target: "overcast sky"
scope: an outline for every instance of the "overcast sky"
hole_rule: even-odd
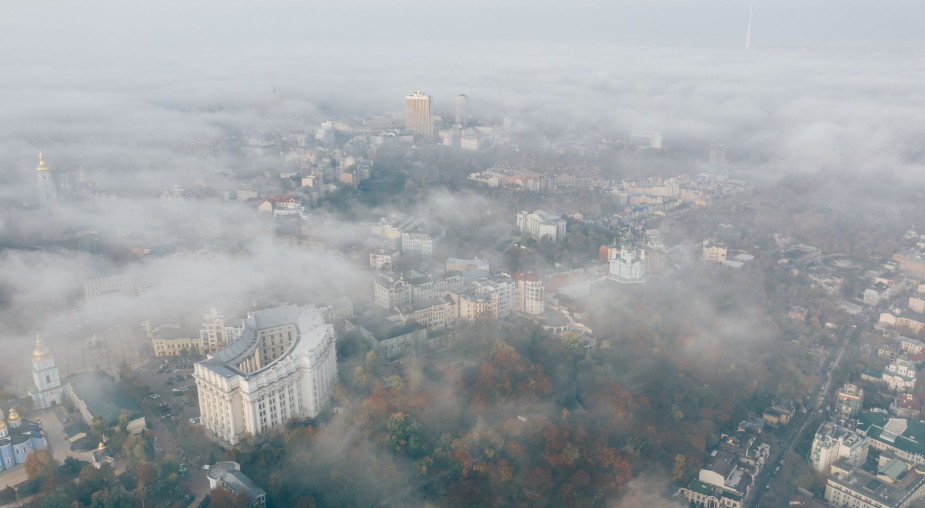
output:
[[[0,2],[0,200],[7,201],[34,194],[37,151],[44,151],[54,172],[78,168],[109,172],[110,193],[129,192],[154,200],[173,185],[188,187],[203,173],[202,163],[187,154],[191,142],[215,140],[231,130],[247,133],[311,126],[342,114],[402,113],[404,94],[420,88],[434,96],[437,112],[449,110],[456,93],[467,93],[474,116],[489,121],[515,110],[527,127],[555,123],[564,135],[591,141],[637,129],[662,131],[667,145],[683,141],[725,144],[731,158],[773,174],[825,171],[848,176],[864,173],[925,183],[925,102],[921,20],[925,18],[925,2],[898,0],[756,0],[751,51],[743,50],[749,7],[747,0],[474,1],[445,3],[418,0],[318,2],[48,0]],[[116,229],[148,223],[150,205],[124,206],[117,225],[106,211],[86,207],[69,215],[68,227],[93,229],[101,221]],[[19,264],[0,262],[0,274],[11,280],[24,273]],[[32,280],[7,281],[10,287],[28,287]],[[270,100],[274,87],[283,100]],[[218,113],[205,106],[223,104]],[[30,298],[16,303],[28,309]]]

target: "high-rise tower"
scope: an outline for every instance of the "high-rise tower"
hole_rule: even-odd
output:
[[[33,372],[34,384],[29,390],[37,409],[49,408],[61,403],[62,388],[59,373],[50,350],[41,340],[40,336],[36,335],[35,348],[33,352]]]
[[[406,129],[410,130],[416,133],[427,135],[432,135],[433,131],[432,123],[431,102],[431,97],[419,91],[405,97],[406,105]]]
[[[456,97],[455,104],[455,124],[462,125],[466,125],[469,123],[468,102],[467,95],[461,94]]]
[[[36,169],[39,200],[40,207],[43,209],[50,209],[56,207],[57,203],[57,194],[51,174],[50,169],[45,163],[44,156],[40,152],[39,157],[39,164]]]

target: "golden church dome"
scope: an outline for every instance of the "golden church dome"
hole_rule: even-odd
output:
[[[51,356],[51,352],[49,348],[43,342],[38,334],[36,334],[35,348],[33,352],[33,361],[38,362],[47,359]]]
[[[40,153],[39,156],[39,164],[36,169],[37,172],[48,172],[50,169],[45,163],[44,157],[42,153]]]

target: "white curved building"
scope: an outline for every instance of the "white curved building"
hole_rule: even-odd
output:
[[[202,425],[214,436],[233,445],[247,433],[255,435],[295,417],[315,417],[332,394],[337,377],[335,337],[332,325],[325,324],[321,313],[313,306],[302,307],[287,305],[251,313],[245,321],[241,338],[195,365],[194,374],[198,390]]]

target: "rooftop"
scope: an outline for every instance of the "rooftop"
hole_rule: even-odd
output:
[[[925,422],[909,419],[902,419],[892,418],[885,413],[877,412],[870,412],[859,415],[857,430],[871,438],[888,444],[902,451],[915,455],[925,456],[925,446],[922,445],[925,438]]]
[[[128,393],[115,383],[113,378],[100,369],[96,371],[74,375],[68,378],[68,382],[79,399],[84,402],[89,412],[95,417],[101,417],[110,425],[116,425],[123,411],[127,411],[131,418],[135,419],[143,416],[140,408]]]
[[[907,501],[909,496],[919,490],[924,482],[925,478],[899,459],[892,459],[877,468],[876,472],[867,471],[861,468],[855,468],[843,457],[833,465],[833,473],[828,480],[829,484],[838,485],[863,497],[875,500],[885,506],[906,506],[902,503]]]

